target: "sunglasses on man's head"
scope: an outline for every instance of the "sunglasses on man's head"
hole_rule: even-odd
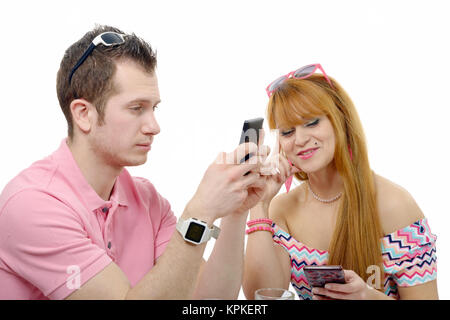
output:
[[[304,79],[309,77],[316,72],[317,69],[321,70],[325,78],[331,87],[334,88],[331,82],[320,64],[312,64],[300,68],[276,79],[267,86],[266,91],[269,97],[281,86],[284,81],[290,78],[300,79]]]
[[[69,78],[69,85],[71,84],[71,80],[74,73],[82,64],[92,52],[99,44],[103,44],[104,46],[108,46],[119,45],[125,42],[125,35],[114,32],[104,32],[95,37],[90,45],[75,65],[71,71]]]

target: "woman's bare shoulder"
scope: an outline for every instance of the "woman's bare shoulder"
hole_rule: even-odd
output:
[[[293,210],[294,210],[299,214],[297,210],[295,210],[299,205],[300,201],[304,198],[304,189],[302,185],[299,185],[288,193],[282,193],[274,197],[270,204],[269,211],[269,217],[276,223],[280,225],[286,225],[286,220]]]
[[[405,227],[425,217],[424,215],[412,196],[406,189],[395,183],[381,176],[374,174],[375,185],[376,189],[378,210],[381,224],[384,234],[388,234]]]

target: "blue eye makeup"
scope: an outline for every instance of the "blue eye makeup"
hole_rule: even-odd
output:
[[[282,136],[286,136],[292,133],[294,130],[289,130],[287,131],[281,131],[281,134]]]
[[[306,124],[305,123],[305,127],[313,127],[319,124],[320,120],[321,119],[317,118],[311,121]]]
[[[310,121],[303,125],[303,126],[307,128],[314,127],[318,125],[320,121],[320,118],[317,118]],[[292,134],[295,130],[295,128],[291,128],[293,129],[285,130],[280,131],[281,136],[288,136]]]

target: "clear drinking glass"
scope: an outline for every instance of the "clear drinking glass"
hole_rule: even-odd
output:
[[[288,290],[283,289],[279,288],[263,288],[255,291],[255,299],[258,300],[294,300],[294,293]]]

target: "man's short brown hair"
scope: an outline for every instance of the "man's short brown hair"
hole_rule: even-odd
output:
[[[68,123],[68,134],[71,140],[73,137],[73,122],[70,105],[73,100],[78,98],[82,98],[93,104],[96,108],[99,118],[99,124],[103,124],[105,107],[107,101],[114,92],[113,78],[116,70],[115,62],[119,60],[130,60],[136,63],[148,73],[153,73],[156,66],[156,54],[148,43],[138,37],[134,34],[126,35],[125,42],[119,45],[109,47],[101,45],[97,46],[89,56],[78,69],[74,72],[70,85],[69,78],[72,69],[96,36],[104,32],[110,31],[125,34],[121,30],[108,26],[97,26],[93,30],[86,33],[80,40],[76,42],[67,49],[61,62],[59,70],[57,74],[57,92],[59,103]]]

